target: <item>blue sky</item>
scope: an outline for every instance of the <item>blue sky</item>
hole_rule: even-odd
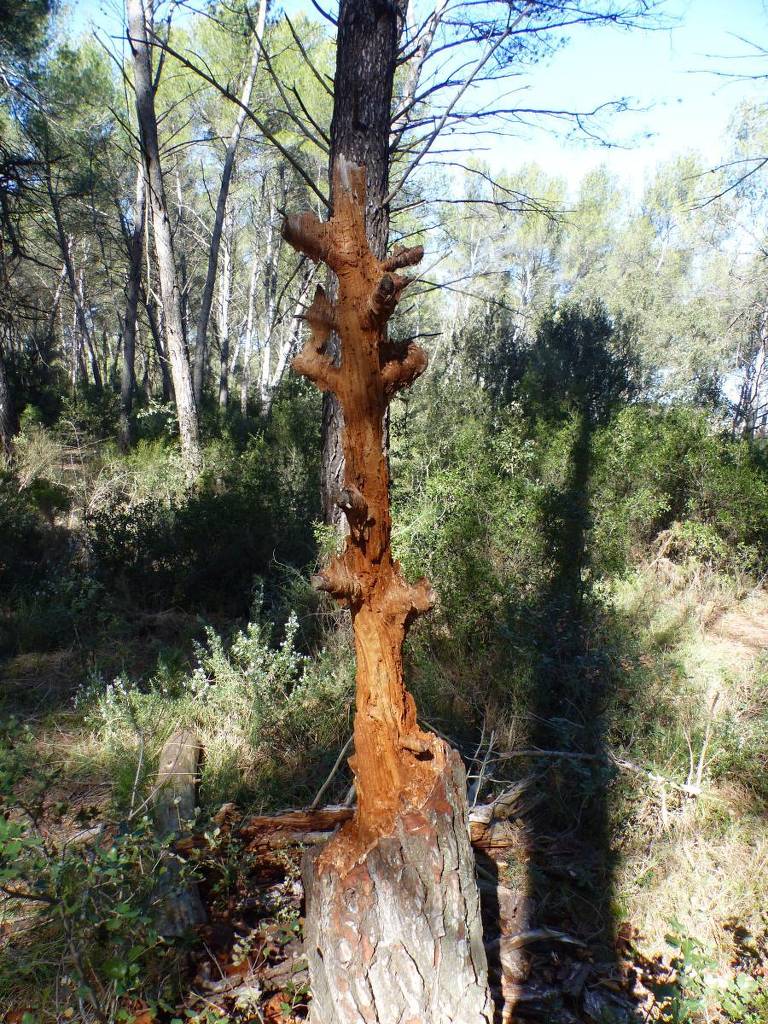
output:
[[[636,192],[656,163],[691,149],[700,151],[708,163],[717,163],[724,149],[723,138],[734,107],[743,100],[765,100],[765,82],[732,82],[705,72],[716,70],[768,72],[768,59],[744,59],[750,48],[739,36],[768,46],[768,13],[765,0],[668,0],[663,9],[667,27],[653,31],[577,28],[567,45],[550,60],[538,66],[528,79],[529,89],[520,101],[526,106],[592,108],[609,99],[627,97],[643,111],[618,114],[607,124],[607,137],[619,146],[608,149],[593,143],[569,142],[560,135],[534,130],[490,143],[486,156],[495,167],[510,169],[529,159],[543,164],[550,173],[564,175],[574,185],[585,171],[603,162]],[[72,31],[82,31],[94,24],[110,34],[119,31],[120,0],[70,0],[67,22]],[[310,5],[304,0],[289,0],[291,10]]]
[[[622,32],[611,28],[578,30],[566,48],[557,53],[548,66],[538,69],[529,94],[538,106],[562,105],[565,97],[569,106],[589,109],[608,99],[629,96],[644,112],[617,114],[609,124],[608,138],[627,147],[608,149],[592,144],[569,144],[544,132],[532,132],[527,139],[510,140],[494,149],[494,159],[507,164],[532,159],[575,182],[586,170],[604,162],[635,190],[655,164],[687,150],[699,150],[708,162],[716,163],[723,151],[723,138],[734,109],[741,100],[766,100],[766,82],[732,82],[705,72],[716,70],[768,72],[768,59],[742,59],[751,50],[738,36],[768,46],[768,14],[762,0],[673,0],[663,7],[669,27],[662,30]]]

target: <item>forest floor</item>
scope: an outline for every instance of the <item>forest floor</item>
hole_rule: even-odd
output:
[[[759,588],[735,593],[707,574],[686,574],[662,557],[616,589],[613,600],[644,632],[645,670],[682,681],[675,692],[684,733],[688,704],[709,707],[705,734],[685,733],[691,761],[683,783],[670,765],[669,775],[646,770],[641,760],[619,762],[618,780],[642,778],[613,841],[612,944],[589,939],[580,907],[593,896],[594,875],[574,844],[549,842],[538,852],[524,785],[517,784],[515,799],[497,802],[484,841],[476,843],[478,871],[498,1021],[537,1020],[554,1024],[722,1021],[758,1024],[768,1020],[768,952],[768,823],[763,802],[722,763],[765,734],[745,729],[766,722],[765,654],[768,649],[768,592]],[[302,848],[328,830],[310,817],[302,829],[271,831],[252,823],[253,807],[228,804],[199,823],[183,852],[197,862],[209,921],[177,966],[186,980],[183,1003],[165,1009],[133,991],[103,990],[106,1019],[148,1021],[178,1019],[286,1022],[305,1018],[308,992],[301,950],[302,894],[299,864]],[[111,843],[117,831],[112,825],[116,786],[137,788],[135,766],[117,766],[109,734],[95,730],[74,699],[89,662],[75,644],[71,649],[16,655],[3,664],[4,711],[28,728],[27,775],[15,787],[22,802],[38,778],[46,782],[35,827],[53,853],[90,841]],[[4,966],[0,968],[0,1008],[7,1022],[96,1019],[72,994],[51,956],[55,943],[35,913],[7,905],[0,912]],[[726,739],[738,723],[745,727],[735,745]],[[545,879],[530,884],[543,862]],[[554,921],[548,917],[547,903],[557,908]]]

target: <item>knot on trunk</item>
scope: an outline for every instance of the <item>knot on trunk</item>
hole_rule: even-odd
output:
[[[330,357],[323,351],[325,344],[324,340],[320,351],[316,346],[314,338],[311,338],[304,346],[301,351],[294,358],[292,362],[293,369],[310,380],[322,391],[334,390],[337,384],[339,373]]]
[[[436,595],[431,584],[426,578],[422,578],[411,584],[407,583],[402,577],[397,576],[388,590],[382,608],[385,614],[389,615],[400,621],[404,630],[408,629],[417,616],[429,612],[434,606],[436,602]]]
[[[383,328],[387,321],[391,316],[399,301],[403,290],[411,283],[411,279],[406,276],[385,272],[370,297],[366,313],[366,317],[369,324],[374,327]]]
[[[359,529],[368,521],[368,505],[363,495],[355,485],[349,484],[340,490],[335,500],[337,505],[346,514],[350,527]]]
[[[309,324],[313,335],[313,343],[317,352],[324,352],[331,331],[338,329],[336,314],[336,309],[333,303],[329,301],[322,286],[318,284],[312,302],[303,315],[303,319]]]
[[[391,256],[386,259],[382,262],[382,269],[387,272],[394,271],[403,268],[412,266],[418,263],[422,260],[424,253],[423,245],[408,248],[400,247],[395,247]]]
[[[311,577],[311,584],[315,590],[326,592],[339,602],[352,606],[359,605],[363,597],[363,590],[360,582],[349,570],[343,559],[337,556],[318,574]]]
[[[313,212],[305,212],[300,214],[289,216],[284,219],[281,231],[282,236],[293,248],[307,256],[314,261],[327,262],[331,248],[332,236],[330,223],[321,221]]]
[[[310,324],[310,335],[302,349],[294,358],[292,365],[295,371],[312,380],[320,390],[334,390],[340,373],[332,360],[326,353],[327,344],[331,331],[337,328],[335,306],[327,299],[324,289],[318,285],[312,302],[302,317]]]
[[[426,370],[428,363],[428,357],[426,351],[415,342],[410,342],[406,345],[400,345],[389,343],[381,346],[380,358],[382,363],[381,372],[385,395],[390,398],[399,391],[409,386]]]

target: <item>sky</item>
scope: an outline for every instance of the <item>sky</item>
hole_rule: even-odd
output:
[[[714,75],[713,71],[768,73],[768,59],[755,59],[746,39],[768,47],[768,12],[763,0],[672,0],[663,6],[668,27],[652,31],[584,28],[576,32],[566,47],[535,75],[530,96],[540,106],[562,105],[565,96],[569,106],[588,110],[607,100],[626,97],[641,111],[620,113],[610,120],[607,138],[618,145],[609,149],[596,144],[570,143],[548,133],[534,132],[525,139],[508,140],[494,152],[494,159],[508,161],[535,160],[574,182],[589,169],[603,162],[635,191],[655,165],[688,150],[699,150],[708,163],[716,164],[722,155],[724,135],[735,107],[744,100],[766,101],[766,82],[738,82]]]
[[[568,141],[563,135],[536,129],[502,139],[488,140],[484,155],[495,169],[510,169],[533,160],[575,186],[585,172],[604,162],[632,192],[638,193],[655,165],[684,151],[699,150],[707,164],[716,165],[722,157],[726,128],[736,106],[745,100],[765,101],[767,81],[736,81],[714,75],[715,71],[768,74],[768,58],[755,57],[748,40],[768,47],[768,0],[668,0],[663,6],[664,27],[649,31],[608,28],[576,28],[567,45],[535,69],[528,79],[528,91],[517,100],[525,106],[591,109],[607,100],[627,98],[636,110],[617,114],[603,125],[610,147],[586,140]],[[70,0],[67,23],[72,32],[86,31],[93,25],[110,34],[119,32],[118,0]],[[309,0],[287,0],[292,13],[305,6],[311,12]]]

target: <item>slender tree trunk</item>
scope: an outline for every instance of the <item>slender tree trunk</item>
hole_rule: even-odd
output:
[[[133,56],[137,111],[153,227],[163,308],[163,317],[174,388],[182,451],[187,479],[193,483],[202,469],[202,453],[200,445],[198,413],[192,385],[192,376],[184,339],[181,299],[178,283],[170,222],[161,166],[153,90],[150,51],[147,36],[147,21],[143,0],[127,0],[129,40]]]
[[[277,264],[279,252],[275,242],[275,198],[272,194],[269,199],[269,225],[265,258],[264,283],[264,306],[262,322],[262,344],[259,386],[260,410],[263,415],[268,401],[269,383],[271,375],[272,349],[272,338],[275,326],[275,306],[277,283]]]
[[[126,302],[123,329],[123,356],[121,374],[121,393],[119,439],[122,449],[128,449],[132,442],[132,428],[131,417],[135,387],[135,361],[138,307],[141,290],[141,268],[143,247],[146,195],[144,168],[139,164],[136,174],[135,196],[132,225],[124,224],[124,231],[128,260],[128,279],[125,292]]]
[[[87,305],[85,297],[84,271],[81,267],[77,274],[77,291],[75,297],[75,303],[79,326],[85,325],[85,331],[83,335],[83,339],[87,348],[94,386],[100,392],[103,388],[103,379],[99,363],[97,350],[87,312]],[[70,246],[72,241],[70,236]]]
[[[174,234],[176,240],[180,240],[178,247],[180,254],[178,262],[179,282],[181,303],[182,321],[185,349],[189,351],[189,278],[187,264],[187,253],[184,239],[185,207],[182,187],[177,163],[175,170],[175,178],[177,201],[177,219]],[[201,406],[201,400],[196,397],[198,410]]]
[[[15,407],[7,373],[3,345],[0,343],[0,449],[6,457],[12,455],[13,441],[18,429],[18,422]]]
[[[224,240],[222,267],[219,283],[219,298],[217,315],[220,353],[220,364],[218,401],[220,410],[225,411],[229,401],[229,369],[230,309],[233,273],[233,261],[234,227],[231,213],[227,213],[225,217]]]
[[[47,162],[46,169],[46,185],[53,215],[57,241],[62,257],[72,299],[79,340],[74,342],[77,350],[75,362],[79,363],[83,344],[87,347],[91,362],[95,385],[101,389],[101,379],[92,339],[85,306],[82,272],[76,274],[72,253],[72,237],[65,232],[58,195],[53,186],[51,167]]]
[[[63,264],[54,294],[48,318],[46,333],[46,337],[49,350],[53,347],[55,339],[55,326],[57,314],[59,310],[64,283],[66,279],[66,266]]]
[[[399,101],[398,109],[392,121],[390,144],[393,148],[397,146],[408,127],[416,102],[416,94],[425,62],[430,50],[434,37],[448,5],[448,0],[436,0],[432,14],[424,25],[417,43],[415,45],[408,64],[408,70],[402,95]],[[411,9],[411,15],[417,14]]]
[[[315,268],[310,267],[304,277],[299,295],[278,353],[274,371],[270,375],[262,395],[262,412],[263,416],[269,416],[275,394],[281,383],[289,362],[296,353],[301,335],[301,316],[303,311],[308,290],[315,275]]]
[[[315,1024],[491,1024],[491,1007],[474,864],[468,831],[466,782],[460,758],[441,739],[418,728],[415,704],[404,683],[402,645],[410,622],[433,606],[434,594],[426,579],[409,585],[392,557],[388,462],[384,450],[385,412],[395,392],[410,386],[426,367],[426,353],[413,342],[397,345],[387,341],[386,325],[409,279],[395,272],[420,261],[422,249],[396,250],[388,260],[375,257],[365,236],[365,170],[339,156],[334,169],[334,207],[331,222],[321,223],[311,212],[287,219],[282,230],[287,241],[310,258],[325,262],[338,277],[338,301],[330,301],[320,286],[306,315],[312,335],[292,365],[324,391],[335,393],[343,413],[345,476],[337,498],[350,526],[345,548],[313,582],[351,610],[357,663],[353,769],[358,798],[355,816],[317,855],[305,861],[306,945],[313,996],[309,1019]],[[331,331],[338,332],[342,357],[338,366],[326,349]]]
[[[253,349],[255,322],[255,300],[258,277],[261,264],[257,254],[253,260],[249,283],[247,313],[244,338],[242,348],[242,369],[240,385],[240,409],[243,416],[247,416],[248,406],[248,395],[250,384],[251,363],[253,356]]]
[[[163,332],[158,313],[158,309],[155,299],[143,293],[142,298],[146,313],[161,378],[161,395],[163,403],[175,402],[173,387],[168,357],[163,340]]]
[[[260,56],[267,8],[267,0],[260,0],[250,66],[241,94],[237,117],[227,146],[212,231],[206,276],[197,323],[194,351],[194,385],[196,400],[200,402],[202,395],[206,357],[207,335],[218,265],[218,261],[227,200],[238,146],[247,114],[245,108],[249,104]]]
[[[18,422],[14,400],[9,381],[5,359],[6,351],[10,347],[12,316],[11,310],[4,301],[0,306],[0,452],[8,457],[12,454],[13,440],[18,430]],[[6,298],[11,296],[9,272],[2,236],[0,236],[0,285]]]
[[[71,334],[72,340],[72,380],[73,394],[76,390],[78,385],[81,381],[87,384],[88,380],[87,369],[83,353],[84,341],[78,323],[77,309],[73,301]]]

